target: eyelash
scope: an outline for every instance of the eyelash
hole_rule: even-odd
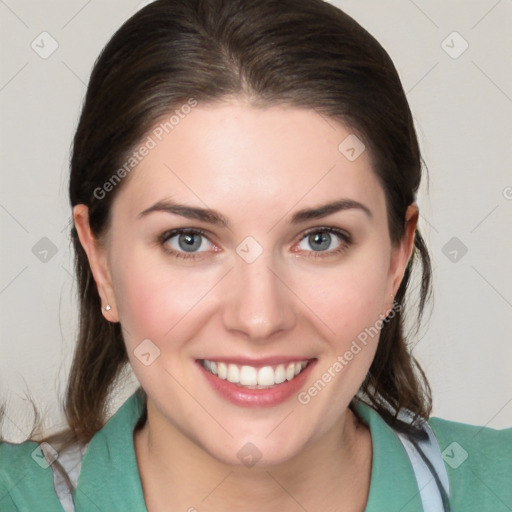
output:
[[[327,258],[344,253],[352,243],[352,239],[349,234],[337,228],[331,227],[320,227],[313,228],[305,232],[298,242],[299,243],[312,234],[319,233],[326,233],[333,234],[340,238],[342,243],[338,248],[330,251],[305,251],[312,254],[306,258]],[[192,253],[180,252],[170,248],[167,243],[170,239],[177,235],[186,234],[197,235],[201,235],[209,240],[208,234],[201,229],[191,228],[181,228],[167,231],[158,237],[158,242],[164,249],[168,253],[177,258],[181,258],[191,260],[196,260],[202,257],[200,252]]]

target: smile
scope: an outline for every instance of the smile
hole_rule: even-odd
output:
[[[272,366],[265,366],[258,368],[247,365],[240,365],[203,359],[201,362],[204,369],[221,379],[248,389],[264,389],[271,388],[286,381],[291,381],[303,371],[308,366],[309,360],[298,361],[285,364],[280,364]]]

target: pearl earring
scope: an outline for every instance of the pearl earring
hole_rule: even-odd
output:
[[[107,311],[110,311],[111,310],[111,306],[108,304],[107,304],[104,309]]]

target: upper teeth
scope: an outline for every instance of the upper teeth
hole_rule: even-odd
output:
[[[213,374],[224,380],[234,383],[252,387],[267,386],[271,386],[282,383],[286,380],[291,380],[303,370],[307,366],[308,360],[290,363],[286,365],[282,364],[274,366],[266,366],[259,368],[246,365],[241,366],[233,364],[203,360],[203,366]]]

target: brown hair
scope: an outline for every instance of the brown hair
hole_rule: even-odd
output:
[[[353,19],[334,6],[321,0],[158,0],[139,11],[116,32],[95,63],[73,144],[69,190],[71,205],[84,204],[89,207],[91,229],[98,238],[107,230],[112,203],[123,182],[99,200],[97,189],[107,182],[158,120],[193,97],[199,102],[213,102],[236,96],[246,97],[255,106],[287,105],[315,110],[320,114],[349,126],[369,149],[373,169],[385,192],[390,238],[394,244],[403,238],[406,208],[415,200],[422,173],[422,161],[411,114],[398,74],[389,56],[379,43]],[[76,271],[80,303],[79,333],[65,399],[65,412],[69,429],[45,440],[50,443],[59,439],[86,443],[105,424],[108,400],[119,381],[128,359],[119,324],[111,324],[102,317],[100,300],[85,253],[78,239],[76,229],[72,227],[71,234],[76,256]],[[401,408],[409,409],[418,418],[428,418],[431,411],[431,394],[426,378],[409,351],[404,333],[405,296],[415,264],[421,261],[421,279],[416,326],[420,324],[426,303],[431,293],[431,264],[423,238],[417,228],[415,235],[414,250],[395,299],[400,308],[384,322],[375,358],[358,395],[368,402],[391,424],[401,425],[396,416]]]

